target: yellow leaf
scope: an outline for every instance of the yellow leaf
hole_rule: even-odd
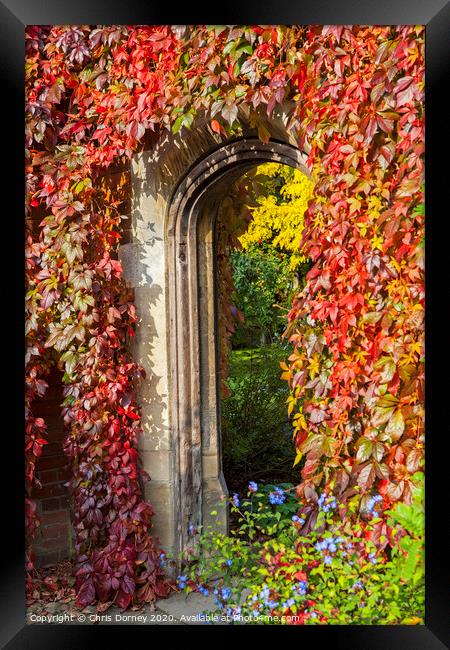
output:
[[[312,379],[319,373],[320,369],[320,357],[321,356],[316,353],[315,353],[312,358],[308,368],[310,376]]]
[[[297,451],[296,456],[294,461],[293,466],[294,467],[299,463],[301,459],[303,454],[298,450]]]
[[[381,237],[374,236],[371,241],[372,247],[373,250],[377,249],[381,251],[383,250],[382,245],[383,247],[383,238]]]

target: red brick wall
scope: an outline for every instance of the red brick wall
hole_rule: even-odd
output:
[[[68,460],[63,451],[62,444],[64,433],[63,421],[60,415],[62,396],[61,376],[58,370],[53,369],[47,379],[49,386],[44,398],[36,401],[33,410],[36,416],[43,417],[47,424],[48,430],[48,444],[44,446],[42,454],[36,465],[36,474],[42,485],[41,489],[35,488],[32,494],[37,503],[38,514],[41,522],[34,545],[37,566],[45,566],[68,558],[71,554],[72,536],[68,498],[68,490],[65,484],[70,478]]]

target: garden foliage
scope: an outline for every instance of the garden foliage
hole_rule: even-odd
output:
[[[334,477],[336,494],[344,504],[359,489],[364,501],[377,486],[387,503],[412,500],[411,478],[421,466],[423,454],[423,278],[424,28],[419,26],[237,26],[29,26],[26,30],[26,217],[42,217],[38,234],[27,229],[26,473],[28,492],[36,481],[35,464],[46,441],[46,423],[33,415],[33,402],[45,393],[47,368],[54,362],[64,371],[65,450],[72,465],[71,493],[75,541],[78,602],[83,606],[98,600],[126,607],[133,602],[150,601],[166,592],[150,530],[151,506],[143,500],[139,479],[137,441],[140,417],[133,390],[142,373],[130,357],[127,344],[138,319],[117,258],[121,222],[120,201],[102,179],[102,171],[131,157],[149,130],[157,136],[166,127],[176,132],[191,125],[198,114],[208,113],[212,130],[221,136],[239,133],[239,108],[246,112],[262,140],[269,141],[267,120],[283,101],[289,106],[288,127],[307,154],[315,184],[313,198],[304,216],[303,254],[314,261],[304,289],[291,306],[288,337],[294,349],[283,374],[289,383],[302,482],[299,494],[305,498],[305,528],[312,525],[318,489]],[[27,530],[31,541],[37,523],[35,504],[27,500]],[[32,557],[27,565],[32,590]]]
[[[306,262],[307,258],[300,250],[304,226],[304,214],[312,197],[314,185],[313,181],[300,171],[285,165],[274,163],[266,163],[257,167],[253,180],[252,187],[253,201],[257,204],[250,208],[251,220],[247,230],[238,238],[244,250],[249,250],[253,245],[267,243],[288,259],[290,271],[297,271],[300,264]]]
[[[286,325],[286,315],[292,299],[294,287],[293,274],[289,268],[289,260],[268,244],[253,245],[246,250],[234,250],[230,251],[229,259],[232,270],[232,290],[231,299],[242,318],[237,318],[236,330],[233,336],[233,347],[245,346],[254,347],[260,344],[272,343],[279,341]]]
[[[381,519],[377,501],[358,523],[347,526],[336,513],[337,501],[329,492],[321,493],[318,519],[307,537],[297,535],[305,520],[299,512],[299,504],[292,485],[263,486],[250,482],[244,499],[235,494],[231,500],[231,511],[238,519],[239,527],[228,537],[210,527],[201,534],[195,548],[187,553],[188,562],[178,580],[183,589],[214,596],[215,610],[209,613],[238,624],[335,624],[352,625],[419,624],[424,622],[424,573],[423,476],[416,472],[412,489],[414,497],[412,504],[397,503],[389,513],[390,528],[381,550],[372,537]]]
[[[281,480],[296,480],[298,472],[292,468],[295,449],[292,438],[292,428],[288,419],[286,408],[286,399],[289,393],[287,384],[279,378],[279,361],[286,356],[286,346],[276,345],[253,349],[233,350],[227,383],[231,393],[221,404],[222,465],[228,489],[240,489],[253,479],[268,481]]]

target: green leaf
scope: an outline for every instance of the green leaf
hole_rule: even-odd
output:
[[[364,462],[366,460],[371,456],[373,448],[373,442],[366,437],[361,437],[358,442],[358,447],[356,456],[356,460],[360,462]]]
[[[251,55],[253,52],[253,47],[249,44],[245,44],[240,46],[239,46],[236,51],[236,55],[239,56],[243,53],[246,53]]]
[[[183,126],[187,127],[188,128],[192,125],[194,117],[193,113],[190,111],[184,115],[183,122]]]
[[[172,126],[172,133],[175,134],[180,130],[183,124],[184,116],[182,115],[180,115],[175,121],[173,125]]]
[[[236,44],[237,43],[233,40],[231,40],[225,45],[222,51],[223,55],[227,55],[232,51]]]
[[[385,428],[385,432],[390,435],[392,442],[397,442],[403,433],[405,428],[405,424],[402,412],[399,408],[393,414]]]
[[[394,360],[390,357],[383,357],[374,364],[375,369],[381,372],[381,381],[384,383],[389,383],[392,379],[396,371],[396,364]]]

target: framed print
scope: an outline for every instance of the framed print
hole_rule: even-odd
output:
[[[202,24],[210,18],[131,6],[69,5],[2,2],[2,17],[7,131],[15,140],[4,152],[11,180],[18,180],[17,203],[23,206],[21,105],[25,95],[25,257],[18,227],[7,229],[18,244],[17,269],[4,279],[20,278],[25,261],[25,440],[8,451],[7,542],[2,633],[4,648],[78,646],[86,640],[126,626],[126,633],[152,625],[245,629],[274,627],[309,640],[321,635],[343,648],[444,648],[446,643],[441,501],[446,463],[440,424],[445,384],[431,379],[435,368],[441,369],[446,317],[426,298],[439,278],[439,243],[446,240],[431,217],[446,169],[434,157],[446,129],[442,93],[448,67],[449,6],[439,0],[414,9],[400,2],[312,7],[243,7],[220,18],[234,24]],[[8,392],[21,396],[22,377]],[[25,495],[20,470],[25,459]]]

